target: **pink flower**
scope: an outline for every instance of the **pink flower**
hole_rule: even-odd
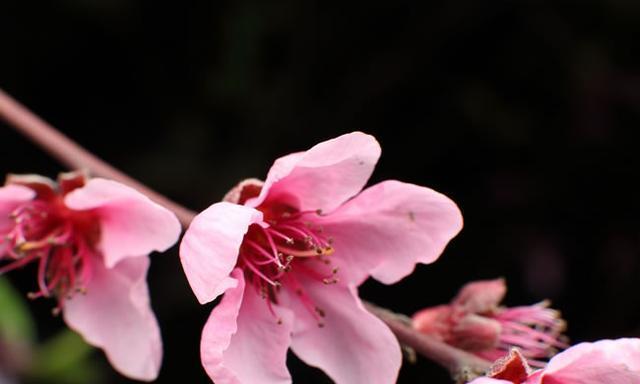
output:
[[[395,181],[385,181],[361,191],[371,174],[380,154],[379,143],[371,136],[356,131],[319,144],[305,152],[295,153],[276,160],[264,182],[249,180],[242,182],[227,195],[224,202],[214,204],[196,217],[183,238],[180,251],[183,267],[194,292],[201,303],[206,303],[225,293],[204,327],[201,344],[201,355],[204,368],[215,383],[288,383],[292,381],[285,363],[288,347],[307,364],[321,368],[337,383],[394,383],[401,363],[401,355],[397,340],[382,322],[364,308],[357,294],[357,287],[370,275],[384,283],[394,283],[411,273],[417,263],[430,263],[437,259],[450,239],[461,230],[462,220],[458,207],[446,197],[427,188]]]
[[[496,368],[486,377],[479,378],[471,382],[471,384],[598,384],[606,383],[611,384],[635,384],[640,383],[640,339],[603,340],[592,343],[582,343],[574,346],[557,355],[550,360],[546,368],[532,372],[528,368],[527,363],[513,354],[511,358],[498,363]]]
[[[29,294],[31,298],[56,297],[58,304],[53,313],[63,312],[64,319],[69,326],[83,336],[87,342],[103,349],[114,368],[126,376],[141,380],[152,380],[157,377],[162,357],[162,346],[159,328],[149,302],[146,275],[149,264],[148,254],[154,250],[164,251],[176,242],[180,233],[180,225],[174,214],[154,203],[137,191],[113,181],[97,178],[87,181],[81,173],[60,174],[58,185],[49,179],[33,175],[8,177],[6,186],[0,188],[0,259],[4,264],[0,269],[2,273],[31,264],[37,265],[37,290]]]
[[[549,308],[546,301],[534,305],[509,308],[498,306],[507,292],[504,279],[491,280],[473,282],[465,285],[449,305],[442,305],[421,310],[413,316],[413,326],[421,332],[431,335],[449,344],[468,351],[488,360],[493,361],[503,356],[514,346],[518,347],[522,353],[534,365],[541,366],[545,364],[535,359],[545,359],[555,354],[558,348],[568,347],[563,341],[562,333],[566,327],[558,312]]]

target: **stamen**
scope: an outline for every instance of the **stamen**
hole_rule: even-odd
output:
[[[16,260],[2,267],[0,267],[0,275],[24,266],[29,263],[33,261],[37,258],[37,254],[33,254]]]
[[[331,255],[333,252],[333,248],[317,248],[305,250],[291,248],[286,246],[278,245],[278,249],[281,253],[291,255],[297,257],[316,257],[322,255]]]
[[[285,241],[285,243],[290,245],[294,244],[294,239],[276,230],[272,227],[267,228],[268,232]]]
[[[40,290],[43,294],[45,297],[49,297],[50,295],[49,291],[46,285],[45,278],[48,257],[42,256],[41,255],[38,270],[38,283]]]
[[[291,266],[290,265],[293,260],[294,260],[294,256],[290,255],[287,255],[285,259],[285,263],[281,268],[283,271],[287,272],[291,270]]]
[[[37,292],[28,292],[27,294],[27,298],[31,300],[35,300],[36,299],[44,296],[41,291]]]
[[[339,282],[339,280],[336,276],[338,272],[338,267],[334,268],[331,270],[332,275],[331,277],[323,278],[323,280],[322,280],[325,285],[335,284]]]
[[[274,240],[269,231],[261,226],[257,226],[261,229],[265,236],[273,253],[273,254],[278,262],[279,264],[279,260],[278,258],[279,252],[277,248]]]
[[[27,294],[28,299],[56,296],[59,303],[53,311],[55,315],[62,310],[65,301],[78,291],[77,283],[86,284],[89,280],[91,271],[89,258],[94,257],[93,249],[87,244],[86,236],[96,237],[89,213],[71,213],[61,204],[35,200],[20,206],[11,213],[13,223],[0,242],[5,244],[4,258],[10,262],[0,267],[0,275],[37,261],[37,284],[38,290]],[[81,274],[78,280],[77,272]]]
[[[267,206],[264,211],[269,213],[267,221],[252,225],[243,240],[237,265],[244,269],[247,283],[252,285],[267,302],[270,313],[281,323],[282,321],[275,312],[274,304],[278,303],[277,299],[282,287],[292,292],[317,322],[319,327],[325,326],[322,319],[325,315],[324,311],[316,306],[313,299],[306,293],[296,276],[301,273],[311,278],[310,283],[316,284],[329,285],[338,283],[337,268],[330,268],[331,262],[327,257],[334,254],[333,239],[321,235],[322,229],[314,224],[311,215],[317,215],[322,212],[314,210],[296,212],[291,210],[271,210]],[[318,260],[319,264],[306,263],[307,260]],[[278,217],[274,212],[281,212]]]
[[[281,216],[285,219],[297,219],[303,216],[310,215],[321,215],[322,211],[320,209],[316,210],[308,210],[300,211],[293,213],[286,212]]]
[[[256,251],[267,258],[268,263],[275,263],[279,266],[283,265],[281,264],[277,253],[273,254],[267,252],[264,248],[254,241],[250,239],[245,239],[245,243],[255,250]]]
[[[253,265],[251,261],[249,260],[244,260],[246,266],[248,266],[251,271],[260,277],[269,284],[275,287],[275,286],[279,286],[281,285],[278,281],[273,281],[260,271],[261,270],[254,265]]]
[[[313,237],[308,231],[304,230],[292,225],[283,224],[279,224],[277,228],[284,229],[285,229],[297,234],[302,237],[304,242],[308,242],[312,240],[314,238]]]

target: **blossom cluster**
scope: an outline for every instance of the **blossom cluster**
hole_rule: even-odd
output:
[[[221,297],[203,327],[200,350],[203,368],[214,383],[290,383],[292,379],[285,362],[289,349],[309,365],[320,368],[336,383],[392,383],[397,380],[402,358],[400,344],[386,324],[367,310],[358,295],[358,287],[370,277],[384,284],[393,284],[412,273],[417,265],[435,262],[462,227],[462,213],[451,199],[432,189],[395,180],[383,181],[365,188],[382,151],[375,137],[355,131],[275,160],[264,181],[252,178],[238,183],[223,199],[195,216],[186,230],[179,249],[182,268],[197,300],[203,305]],[[10,175],[4,187],[0,187],[0,274],[31,265],[35,270],[35,287],[28,297],[55,299],[54,314],[61,314],[68,326],[104,352],[115,369],[131,379],[151,381],[157,378],[162,360],[162,344],[159,326],[151,307],[146,279],[151,251],[164,252],[178,241],[182,226],[173,213],[132,188],[111,180],[87,177],[82,171],[61,174],[57,181],[34,175]],[[568,346],[562,333],[566,327],[558,312],[549,308],[547,303],[510,308],[499,305],[506,293],[505,281],[499,279],[466,284],[450,304],[427,308],[413,315],[413,327],[421,333],[495,363],[488,375],[474,380],[472,384],[640,383],[640,339],[630,339],[579,344],[547,359]]]

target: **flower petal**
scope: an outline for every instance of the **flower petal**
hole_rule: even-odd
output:
[[[533,372],[532,373],[523,384],[541,384],[542,374],[543,376],[544,370],[540,369]]]
[[[496,308],[503,299],[506,294],[506,284],[504,279],[500,278],[492,280],[484,280],[471,282],[464,285],[452,302],[453,305],[464,307],[468,312],[481,314]]]
[[[108,359],[115,369],[127,377],[139,380],[152,381],[158,376],[162,358],[162,344],[159,327],[150,305],[146,277],[150,259],[146,256],[125,259],[113,268],[107,269],[99,259],[91,264],[91,279],[86,287],[87,294],[77,294],[65,302],[64,311],[64,318],[69,327],[81,334],[88,343],[104,349]]]
[[[305,152],[296,153],[277,159],[269,171],[267,178],[259,196],[248,201],[247,205],[256,207],[266,200],[296,200],[288,202],[296,205],[300,210],[320,210],[330,212],[355,195],[362,189],[371,175],[380,155],[381,150],[378,143],[374,137],[360,132],[353,132],[318,144]]]
[[[34,191],[38,200],[49,201],[56,198],[57,194],[57,184],[52,180],[50,178],[35,174],[8,174],[6,178],[5,185],[18,185],[29,188]]]
[[[317,321],[301,303],[299,299],[292,297],[288,300],[295,309],[296,322],[291,346],[296,355],[308,364],[320,368],[338,384],[349,383],[391,383],[396,382],[401,363],[401,352],[397,339],[383,322],[365,309],[357,295],[357,289],[339,285],[326,286],[316,281],[303,281],[303,277],[297,276],[315,305],[324,312],[324,326],[320,327]]]
[[[334,239],[334,261],[340,265],[340,277],[358,285],[370,274],[379,281],[388,284],[395,283],[413,271],[416,263],[431,263],[437,259],[447,244],[462,229],[462,216],[456,204],[444,195],[428,188],[402,182],[390,180],[375,185],[365,190],[333,213],[319,218],[318,223],[323,226],[326,234]]]
[[[129,257],[148,254],[153,251],[163,251],[169,248],[178,240],[181,230],[180,223],[174,214],[165,208],[155,203],[141,193],[132,188],[110,180],[95,178],[88,181],[85,186],[74,190],[66,195],[65,204],[70,208],[76,210],[93,210],[99,216],[101,227],[100,247],[104,256],[106,266],[111,269],[122,259]]]
[[[630,370],[636,372],[640,372],[640,339],[636,338],[622,338],[624,339],[612,340],[605,340],[594,343],[597,344],[604,343],[603,347],[607,353],[608,359],[616,361],[624,361]]]
[[[424,334],[427,334],[440,340],[445,340],[450,337],[451,329],[451,321],[453,309],[450,305],[441,305],[423,309],[415,313],[412,317],[412,327]]]
[[[552,358],[541,377],[541,382],[566,383],[595,384],[599,383],[625,384],[640,383],[640,339],[621,339],[617,340],[604,340],[593,343],[581,343],[566,350]]]
[[[180,246],[180,257],[183,268],[191,287],[199,302],[203,304],[213,300],[227,289],[236,284],[234,280],[228,276],[235,266],[242,241],[250,225],[262,221],[262,213],[252,208],[225,202],[214,204],[196,216],[185,233]]]
[[[0,231],[2,231],[13,225],[13,221],[10,217],[10,214],[22,203],[32,200],[36,194],[32,189],[21,185],[7,185],[0,188]]]
[[[289,311],[282,308],[275,308],[280,318],[280,324],[276,317],[269,312],[266,301],[259,296],[252,287],[246,287],[241,269],[235,269],[231,276],[238,282],[236,287],[230,288],[225,294],[221,302],[213,310],[203,330],[201,345],[202,363],[211,379],[217,384],[238,383],[248,384],[277,383],[291,383],[291,378],[286,366],[286,356],[290,341],[290,332],[292,327],[293,317]]]

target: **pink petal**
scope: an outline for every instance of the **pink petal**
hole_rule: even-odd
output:
[[[36,194],[33,190],[27,187],[19,185],[7,185],[0,188],[0,231],[2,231],[13,225],[13,221],[9,216],[20,204],[32,200]]]
[[[180,246],[180,257],[183,268],[191,287],[199,302],[203,304],[213,300],[227,289],[235,285],[235,279],[228,277],[235,266],[242,241],[250,225],[262,221],[262,213],[252,208],[224,202],[214,204],[196,216],[185,233]]]
[[[440,340],[444,340],[450,337],[451,329],[453,308],[449,305],[438,305],[440,306],[430,307],[419,311],[412,316],[412,324],[415,329],[422,333],[430,335]]]
[[[385,181],[368,188],[331,214],[320,218],[319,222],[324,228],[327,235],[333,237],[335,253],[332,257],[340,266],[340,277],[347,281],[359,284],[370,274],[381,282],[388,284],[394,283],[412,272],[416,263],[430,263],[436,260],[452,237],[456,235],[462,227],[462,216],[456,204],[445,196],[428,188],[396,181]]]
[[[280,322],[268,309],[266,301],[257,294],[253,288],[246,286],[241,269],[235,269],[231,275],[237,282],[237,286],[229,289],[225,294],[221,302],[214,309],[203,330],[201,345],[202,363],[211,379],[217,384],[290,383],[291,379],[286,366],[286,356],[290,341],[290,333],[294,316],[287,310],[276,307]]]
[[[640,339],[621,339],[617,340],[604,340],[593,343],[581,343],[566,350],[552,358],[541,377],[541,383],[565,384],[563,383],[598,384],[604,383],[613,384],[631,384],[640,383]]]
[[[8,174],[6,180],[5,185],[18,185],[29,188],[36,193],[37,199],[45,201],[49,201],[53,199],[57,196],[57,186],[55,182],[49,178],[35,174]]]
[[[318,144],[305,152],[297,153],[282,157],[276,160],[269,172],[267,178],[260,194],[257,198],[249,200],[246,205],[256,207],[266,200],[288,200],[302,210],[315,210],[319,209],[326,212],[332,211],[345,201],[358,193],[364,186],[372,173],[381,151],[379,144],[374,137],[360,132],[353,132]]]
[[[635,372],[640,372],[640,339],[636,338],[622,338],[624,339],[612,340],[605,340],[594,343],[598,344],[602,343],[609,359],[615,361],[625,361],[629,369]]]
[[[452,305],[463,306],[468,312],[481,314],[496,308],[503,299],[506,294],[506,285],[504,279],[500,278],[499,279],[478,281],[467,283],[460,291],[453,301]]]
[[[542,369],[532,372],[532,373],[523,384],[541,384],[542,374],[543,376],[544,371]]]
[[[101,236],[100,247],[104,256],[106,267],[111,268],[124,258],[148,254],[153,251],[163,251],[169,248],[178,240],[181,230],[180,223],[174,214],[165,208],[155,203],[144,195],[134,189],[114,181],[97,178],[88,181],[85,186],[74,190],[65,196],[65,204],[70,208],[76,210],[93,210],[99,216],[101,227]]]
[[[159,327],[150,305],[146,277],[149,261],[148,256],[124,259],[113,268],[107,270],[100,260],[95,260],[91,266],[92,270],[91,279],[86,288],[87,294],[77,294],[65,302],[64,318],[69,327],[81,334],[88,343],[103,349],[112,366],[123,375],[138,380],[152,381],[158,376],[162,358],[162,344]]]
[[[460,319],[453,327],[451,331],[453,337],[450,343],[457,347],[467,351],[479,351],[490,350],[494,348],[498,345],[500,333],[502,329],[500,323],[494,319],[474,314],[468,314]]]
[[[295,354],[308,364],[320,368],[338,384],[361,383],[375,384],[396,382],[401,362],[401,353],[397,339],[383,322],[365,309],[357,295],[357,289],[339,285],[327,286],[316,281],[304,281],[300,278],[307,294],[312,298],[314,305],[324,311],[323,327],[319,326],[317,321],[297,298],[291,296],[289,305],[293,305],[296,321],[291,347]]]

